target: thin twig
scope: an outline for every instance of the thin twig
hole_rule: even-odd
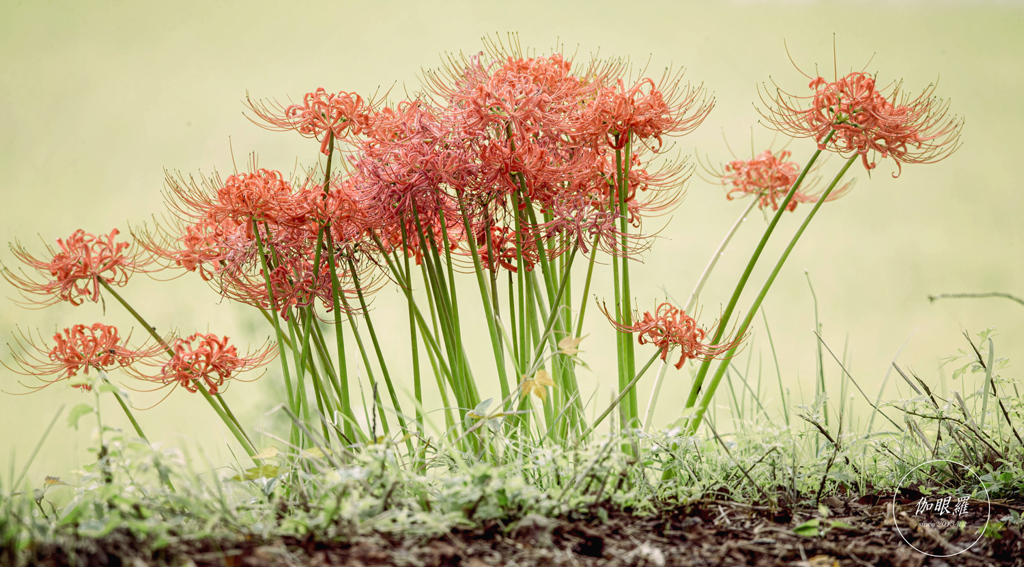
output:
[[[957,293],[947,294],[929,295],[928,298],[931,303],[941,299],[975,298],[987,298],[996,297],[1008,299],[1024,306],[1024,299],[1019,298],[1010,294],[1001,292],[992,292],[988,293]]]

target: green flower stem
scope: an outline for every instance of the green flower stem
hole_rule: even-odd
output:
[[[624,165],[622,149],[615,148],[615,176],[614,191],[609,192],[610,209],[618,213],[621,234],[620,249],[617,253],[612,255],[611,274],[614,285],[615,309],[615,322],[625,330],[632,326],[628,285],[629,243],[628,239],[629,223],[629,211],[626,205],[626,193],[629,189],[628,162]],[[633,345],[629,332],[615,330],[615,348],[618,371],[618,389],[625,392],[629,381],[634,374],[630,368],[630,355]],[[636,394],[631,394],[626,398],[626,402],[619,410],[621,426],[626,427],[637,418],[636,403]],[[627,149],[631,134],[627,132]]]
[[[621,239],[621,289],[622,295],[618,298],[620,309],[621,319],[620,323],[627,328],[632,326],[632,318],[630,307],[632,302],[630,285],[628,243],[629,222],[628,217],[629,213],[626,201],[626,197],[629,189],[629,174],[631,166],[631,137],[632,133],[628,131],[626,135],[626,141],[623,152],[616,151],[618,182],[619,215]],[[624,359],[623,368],[625,378],[635,375],[635,353],[633,341],[629,335],[623,335],[622,340]],[[639,417],[637,397],[635,392],[630,387],[627,399],[629,421],[621,421],[624,427]]]
[[[465,375],[462,364],[461,345],[451,313],[449,302],[451,296],[448,292],[440,265],[440,258],[433,238],[428,240],[418,215],[417,208],[414,204],[414,214],[422,256],[421,268],[424,274],[424,279],[433,296],[441,331],[444,337],[449,362],[452,372],[452,386],[463,412],[476,406],[471,400],[465,397],[468,389],[465,383]]]
[[[268,295],[269,305],[276,337],[279,347],[282,368],[288,400],[289,409],[295,414],[299,413],[291,383],[291,375],[285,349],[283,348],[285,336],[281,328],[272,286],[269,276],[269,265],[267,255],[259,230],[257,222],[253,220],[252,225],[260,257],[263,275]],[[292,434],[291,442],[297,445],[297,429],[293,423],[291,428]],[[292,340],[291,344],[293,352],[297,345]]]
[[[359,280],[355,264],[350,256],[346,256],[349,265],[360,305],[367,327],[384,379],[400,427],[404,434],[408,432],[404,415],[383,354],[380,345]],[[407,438],[409,453],[413,454],[412,442]]]
[[[424,435],[424,424],[422,386],[421,380],[419,354],[415,312],[415,303],[412,298],[412,289],[408,288],[407,303],[409,319],[411,353],[412,357],[414,388],[414,396],[416,403],[416,418],[417,428],[421,436]],[[408,254],[404,254],[404,270],[400,278],[410,284],[410,273],[411,269]],[[403,223],[402,227],[403,245],[407,242],[405,227]]]
[[[322,324],[314,313],[312,317],[312,332],[313,346],[316,352],[316,356],[320,361],[321,365],[326,376],[335,393],[336,405],[335,409],[340,411],[341,407],[341,394],[337,371],[331,358],[326,346],[326,342],[321,327]]]
[[[412,296],[411,274],[407,274],[403,279],[401,273],[385,252],[382,256],[385,260],[391,273],[399,277],[398,285],[407,296],[407,300],[412,307],[420,333],[423,337],[428,347],[427,352],[437,356],[441,373],[450,383],[453,379],[451,370],[444,362],[443,355],[434,333],[430,329]],[[384,248],[378,237],[373,236],[377,245],[383,252]],[[432,317],[432,321],[436,322],[437,317]]]
[[[249,457],[253,458],[255,463],[260,464],[262,460],[254,458],[258,452],[233,414],[226,410],[226,402],[221,401],[225,408],[221,408],[203,384],[196,382],[197,389],[204,397],[236,438]],[[156,333],[155,327],[152,326],[106,282],[101,278],[97,278],[100,283],[143,327],[168,352],[170,356],[174,355],[173,351],[163,338]],[[217,399],[221,399],[218,393]]]
[[[431,300],[433,322],[442,337],[450,370],[449,376],[449,383],[463,412],[468,408],[475,407],[465,396],[466,389],[463,383],[463,375],[461,369],[460,356],[458,352],[459,345],[456,340],[447,305],[445,300],[446,294],[442,288],[437,272],[433,269],[434,265],[429,253],[425,253],[421,265],[422,277],[428,288]]]
[[[755,197],[736,220],[720,244],[699,278],[687,301],[683,310],[685,313],[692,314],[699,296],[710,274],[723,254],[726,247],[741,225],[759,200]],[[660,369],[652,390],[644,422],[645,430],[649,430],[662,385],[667,372],[668,364],[664,363]]]
[[[545,293],[550,302],[556,291],[557,282],[555,280],[557,275],[552,267],[546,242],[540,234],[536,234],[534,238],[538,253],[538,257],[545,285]],[[531,199],[527,196],[524,178],[520,174],[521,188],[523,192],[523,201],[526,206],[525,212],[528,220],[533,227],[539,226]],[[554,307],[554,302],[550,304]]]
[[[517,283],[516,290],[518,297],[518,326],[519,334],[517,358],[517,365],[521,373],[526,373],[527,358],[529,350],[529,344],[528,325],[526,311],[527,307],[526,294],[527,279],[522,254],[523,247],[522,232],[522,221],[518,194],[513,193],[512,200],[514,212],[516,247],[516,260],[517,264],[516,279]],[[512,297],[510,280],[510,302]]]
[[[564,273],[561,279],[561,284],[556,293],[554,300],[556,305],[561,302],[561,298],[567,287],[569,281],[568,274],[570,270],[578,248],[574,247],[571,252],[569,259],[564,269]],[[557,310],[552,310],[547,317],[547,322],[542,334],[542,338],[549,335],[555,325],[556,321],[560,316]],[[534,356],[534,361],[530,369],[530,374],[535,373],[540,363],[543,354],[544,346],[542,341],[538,346]],[[555,341],[554,349],[553,353],[557,351],[557,341]],[[559,385],[559,387],[564,387],[564,385]]]
[[[303,336],[301,362],[300,366],[304,368],[308,366],[313,380],[315,393],[318,398],[323,397],[327,402],[327,410],[332,411],[328,392],[323,390],[323,383],[313,363],[310,342],[313,330],[317,327],[314,306],[314,297],[303,311],[304,318],[302,322],[303,326],[302,332]],[[319,278],[322,260],[322,252],[324,248],[323,236],[331,228],[329,223],[319,229],[318,233],[313,264],[314,281]],[[329,155],[327,172],[329,176],[331,159]],[[328,186],[325,180],[325,196]],[[328,366],[324,364],[325,372]]]
[[[571,321],[563,321],[562,294],[556,290],[567,282],[561,281],[568,277],[569,271],[561,272],[562,279],[557,279],[559,274],[552,265],[546,242],[538,233],[535,239],[545,285],[545,292],[555,323],[552,341],[556,346],[559,339],[571,336]],[[560,401],[569,415],[568,425],[574,426],[581,422],[583,409],[578,395],[578,385],[573,367],[561,364],[557,360],[552,367],[556,382],[562,385],[559,389]],[[535,210],[525,190],[524,178],[520,175],[520,181],[527,215],[532,226],[538,226]],[[543,316],[546,321],[548,316],[544,312]]]
[[[488,290],[479,256],[475,239],[472,234],[468,216],[460,193],[458,197],[459,205],[462,215],[463,226],[467,236],[466,241],[468,242],[480,293],[483,303],[494,357],[499,377],[499,382],[502,399],[509,399],[511,393],[504,361],[504,351],[501,336],[497,327],[499,323],[492,302],[493,298]]]
[[[761,289],[757,297],[736,332],[736,337],[741,337],[745,334],[779,272],[805,230],[817,212],[843,176],[859,156],[855,154],[848,159],[840,171],[817,201],[791,240],[789,244],[777,262],[773,270]],[[712,397],[728,367],[730,359],[734,356],[740,345],[738,345],[728,351],[725,355],[702,398],[697,410],[687,426],[691,434],[695,433],[710,403]],[[784,209],[785,204],[780,205],[780,211]]]
[[[519,379],[518,376],[522,374],[525,370],[520,363],[520,348],[519,319],[517,315],[515,295],[515,283],[513,279],[513,271],[507,270],[508,280],[508,299],[509,317],[512,330],[510,340],[512,347],[513,366],[517,373],[517,383]]]
[[[588,299],[589,292],[591,285],[593,272],[596,259],[596,248],[599,240],[599,236],[595,236],[591,249],[591,256],[588,262],[588,268],[583,291],[582,293],[575,337],[581,337]]]
[[[638,382],[654,362],[660,355],[660,351],[654,354],[630,382],[628,382],[625,388],[621,389],[618,395],[604,411],[584,433],[580,437],[581,442],[587,438],[593,431],[615,408],[619,407],[620,402],[633,390]]]
[[[128,406],[121,395],[109,380],[103,370],[98,370],[100,378],[108,385],[111,386],[111,391],[131,423],[137,434],[140,437],[149,443],[148,437],[144,433]]]
[[[296,390],[299,407],[302,413],[303,423],[309,423],[310,418],[309,407],[304,379],[305,379],[305,361],[301,354],[305,349],[305,345],[300,345],[297,340],[295,329],[296,325],[294,313],[287,322],[287,326],[292,344],[297,345],[302,348],[297,349],[293,347],[292,351],[295,367],[296,377]]]
[[[320,373],[317,369],[311,355],[311,343],[312,330],[315,325],[315,315],[311,304],[302,311],[303,318],[301,322],[303,327],[303,344],[301,362],[302,368],[308,368],[312,383],[320,419],[325,439],[330,439],[327,418],[333,414],[333,408],[330,397],[330,390],[324,387],[323,381]],[[296,311],[296,316],[300,315]]]
[[[345,436],[354,440],[356,428],[352,425],[358,423],[352,409],[348,381],[346,349],[344,339],[344,328],[342,324],[342,314],[341,299],[344,293],[338,276],[332,232],[328,230],[325,234],[327,249],[327,260],[331,276],[332,306],[334,317],[334,325],[336,344],[338,376],[337,382],[339,399],[342,413],[345,417],[343,429]],[[363,432],[359,431],[361,437]]]
[[[468,357],[465,352],[457,294],[457,284],[455,278],[451,250],[452,246],[448,237],[448,223],[442,210],[440,216],[442,229],[440,230],[444,249],[445,265],[447,269],[447,281],[450,292],[450,308],[452,316],[452,325],[455,332],[455,337],[460,364],[464,370],[463,377],[463,384],[469,389],[476,390],[476,385],[471,375]],[[436,246],[433,229],[428,227],[434,252],[439,254],[439,250]],[[479,400],[478,393],[473,399]],[[440,256],[436,265],[440,266]],[[441,281],[445,281],[442,277]]]
[[[663,359],[650,396],[643,424],[643,431],[650,431],[651,426],[657,401],[660,395],[661,388],[669,366],[666,359]]]
[[[382,427],[385,435],[390,435],[390,430],[385,409],[380,402],[379,394],[376,381],[370,361],[359,330],[355,323],[355,318],[350,316],[348,319],[349,324],[356,341],[357,345],[370,385],[373,396],[373,404],[377,409],[382,423]],[[346,311],[352,312],[346,298],[342,296],[342,300]],[[376,434],[371,431],[371,438]]]
[[[732,226],[720,244],[699,278],[687,301],[683,310],[688,314],[692,314],[694,308],[697,300],[710,274],[723,254],[725,249],[740,226],[745,220],[751,211],[759,202],[759,198],[755,196]]]
[[[724,334],[728,322],[743,290],[766,244],[797,190],[823,150],[817,149],[805,166],[786,195],[765,231],[740,278],[727,306],[716,328],[711,344],[719,344]],[[693,407],[700,393],[703,383],[711,364],[711,358],[702,363],[694,380],[684,409]],[[834,134],[832,130],[821,143],[822,147],[828,143]]]
[[[538,349],[542,349],[545,338],[540,332],[539,323],[540,319],[548,320],[543,304],[539,300],[537,292],[539,285],[535,274],[531,273],[527,279],[527,299],[530,303],[529,310],[530,315],[529,322],[530,337]],[[554,416],[550,402],[546,401],[542,404],[545,422],[549,429],[548,434],[555,430]],[[553,352],[558,346],[552,339],[550,343]],[[531,372],[527,369],[528,378],[533,376],[536,372]],[[540,310],[541,317],[536,316]],[[538,369],[543,366],[543,361]]]

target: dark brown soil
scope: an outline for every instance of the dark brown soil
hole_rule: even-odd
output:
[[[713,565],[781,565],[807,567],[830,567],[851,565],[943,566],[1024,565],[1024,540],[1018,528],[1006,526],[994,537],[983,537],[967,551],[951,557],[933,557],[915,550],[902,539],[894,525],[894,511],[910,543],[931,555],[949,555],[967,547],[977,538],[977,533],[942,532],[915,524],[912,503],[893,508],[891,496],[869,496],[846,502],[832,496],[825,503],[831,511],[823,534],[797,535],[792,529],[818,515],[816,507],[780,509],[709,499],[678,506],[667,506],[657,514],[639,517],[621,509],[595,508],[586,513],[554,519],[533,515],[507,522],[491,522],[473,529],[459,529],[432,539],[385,532],[354,535],[342,541],[325,541],[312,536],[265,541],[251,539],[179,541],[155,553],[123,531],[99,540],[80,540],[34,548],[29,563],[43,565],[214,565],[268,567],[300,565],[405,566],[587,565],[680,566]],[[1024,512],[1024,503],[993,502],[991,518],[995,521],[1013,511]],[[833,526],[833,521],[850,527]]]

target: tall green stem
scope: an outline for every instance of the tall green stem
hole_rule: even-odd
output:
[[[780,204],[778,209],[769,224],[741,276],[726,308],[716,328],[711,344],[719,344],[723,337],[729,320],[752,272],[772,233],[786,211],[788,205],[823,150],[817,149],[809,160]],[[702,363],[696,376],[686,403],[685,408],[693,407],[701,391],[703,383],[711,364],[711,358]],[[832,130],[821,143],[822,147],[828,143],[834,134]]]
[[[741,337],[745,334],[779,272],[805,230],[821,206],[838,184],[841,178],[859,157],[855,154],[848,159],[840,171],[817,201],[793,237],[761,289],[745,318],[736,331],[736,337]],[[734,356],[740,345],[736,345],[726,353],[702,398],[698,407],[687,427],[691,434],[696,431],[717,388],[728,367],[730,359]],[[780,212],[784,206],[780,205]]]
[[[222,408],[207,390],[203,384],[196,382],[197,388],[235,437],[247,454],[259,463],[255,457],[258,452],[255,447],[242,428],[233,414],[226,407],[226,402]],[[105,290],[117,300],[170,355],[174,355],[173,351],[163,338],[156,332],[155,327],[152,326],[105,281],[100,277],[98,280]],[[220,398],[219,393],[216,398]]]

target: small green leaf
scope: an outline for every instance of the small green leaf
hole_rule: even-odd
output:
[[[72,408],[69,414],[68,421],[69,426],[77,430],[78,428],[78,423],[81,417],[94,411],[94,409],[91,405],[82,403],[84,404],[78,404]]]
[[[232,480],[241,481],[250,481],[262,478],[274,478],[278,476],[279,472],[279,467],[274,465],[265,465],[248,469],[247,469],[243,475],[236,475],[232,477]]]
[[[816,537],[821,534],[820,525],[820,520],[816,518],[803,523],[795,528],[793,529],[794,533],[806,537]]]
[[[990,522],[985,526],[977,530],[985,537],[991,539],[1001,539],[1001,534],[1006,525],[1002,522]]]

